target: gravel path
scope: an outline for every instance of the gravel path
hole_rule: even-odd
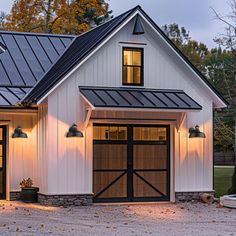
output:
[[[198,203],[164,204],[165,203],[151,204],[129,205],[111,205],[107,206],[103,205],[88,207],[60,208],[46,207],[36,204],[26,204],[19,202],[12,202],[0,201],[0,235],[57,235],[64,235],[71,236],[76,235],[107,236],[120,235],[125,236],[166,235],[170,236],[175,235],[179,235],[183,236],[187,235],[228,236],[236,236],[236,209],[232,209],[222,208],[215,204],[209,206],[204,204]]]

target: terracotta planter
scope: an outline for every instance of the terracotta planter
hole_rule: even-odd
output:
[[[29,203],[33,203],[38,201],[38,194],[39,188],[37,187],[28,187],[24,188],[21,188],[21,200],[24,202]]]

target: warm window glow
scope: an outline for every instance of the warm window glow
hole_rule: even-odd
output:
[[[142,85],[143,83],[143,49],[139,48],[124,48],[123,51],[123,84],[126,85]]]
[[[134,130],[134,140],[155,141],[166,141],[166,128],[152,127],[135,127]]]
[[[94,126],[93,130],[93,134],[94,140],[127,140],[127,127],[117,126]]]

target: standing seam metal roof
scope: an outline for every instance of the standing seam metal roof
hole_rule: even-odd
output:
[[[179,90],[159,90],[149,89],[119,88],[112,88],[90,87],[79,87],[80,91],[85,98],[95,107],[99,107],[126,108],[165,109],[175,109],[194,110],[198,110],[202,109],[201,105],[200,105],[189,96],[183,91]]]
[[[29,93],[24,99],[24,101],[37,101],[57,83],[64,76],[70,71],[86,56],[120,25],[133,13],[139,8],[139,6],[132,9],[97,27],[77,37],[66,51],[57,62],[45,76],[42,80],[37,83],[37,84]]]
[[[32,51],[31,55],[35,56],[34,53],[44,60],[41,61],[35,60],[35,69],[30,70],[30,62],[31,58],[28,54],[24,55],[23,51],[19,50],[24,48],[23,45],[22,39],[18,40],[21,45],[18,45],[14,37],[12,39],[9,37],[10,45],[5,45],[10,47],[10,53],[3,52],[0,56],[0,72],[1,78],[0,86],[6,82],[13,86],[32,86],[25,96],[21,97],[21,102],[37,102],[52,88],[70,71],[87,56],[107,37],[116,29],[131,15],[138,9],[170,45],[199,76],[210,89],[214,93],[227,105],[227,101],[222,96],[199,71],[174,44],[147,14],[142,10],[140,6],[134,8],[107,22],[77,37],[48,35],[41,35],[31,34],[31,36],[26,36],[29,45],[34,42],[37,49],[35,53],[35,47],[28,47],[28,52]],[[4,32],[0,33],[0,41],[4,44],[2,35]],[[64,45],[64,49],[58,45],[60,45],[59,40]],[[16,51],[10,46],[13,44],[17,44],[15,47]],[[4,96],[0,94],[0,107],[1,105],[1,95],[4,101]],[[4,61],[8,66],[8,67],[4,65]],[[70,41],[67,45],[66,40]],[[8,73],[5,73],[6,67]],[[43,69],[45,73],[41,73]],[[25,37],[23,33],[23,38]],[[5,88],[9,87],[3,86]]]
[[[0,44],[5,49],[0,55],[0,106],[13,106],[21,100],[39,80],[43,78],[45,74],[49,71],[52,66],[59,58],[69,46],[74,38],[74,36],[44,34],[26,33],[10,32],[0,31]]]

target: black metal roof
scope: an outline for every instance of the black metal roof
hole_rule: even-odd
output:
[[[116,88],[86,87],[79,87],[80,91],[85,98],[95,107],[101,107],[124,108],[138,108],[161,109],[175,109],[198,110],[202,109],[201,105],[200,105],[189,96],[183,91],[179,90],[162,90],[144,89],[122,88]]]
[[[190,66],[199,76],[210,89],[226,104],[228,103],[215,88],[210,83],[193,65],[147,14],[142,10],[140,6],[134,8],[107,22],[93,29],[88,32],[76,37],[71,36],[55,35],[33,34],[0,32],[0,43],[3,43],[8,50],[0,54],[0,91],[4,88],[3,94],[0,92],[0,106],[4,104],[15,105],[8,100],[12,100],[8,97],[4,97],[7,93],[9,97],[13,93],[13,98],[18,96],[22,102],[37,102],[48,92],[67,74],[99,45],[132,14],[138,10],[143,14],[150,23]],[[13,91],[13,88],[20,88],[17,94]],[[27,88],[23,88],[20,86],[28,86]],[[6,90],[11,90],[9,94]],[[13,87],[6,86],[8,85]]]
[[[150,23],[162,36],[170,45],[197,74],[212,91],[227,105],[228,103],[224,98],[214,87],[201,73],[187,58],[175,45],[146,13],[142,9],[140,6],[136,6],[136,7],[107,22],[80,36],[76,38],[69,48],[45,76],[29,93],[24,100],[27,101],[38,101],[56,84],[73,68],[81,61],[87,56],[107,37],[116,29],[133,13],[138,10],[143,14]]]
[[[4,51],[0,55],[0,106],[12,106],[19,102],[34,85],[49,71],[52,66],[64,52],[66,48],[70,45],[74,37],[72,36],[54,35],[46,34],[24,33],[0,31],[0,44]]]
[[[76,38],[68,49],[63,55],[45,76],[30,92],[24,100],[25,101],[37,101],[44,96],[44,94],[48,92],[58,81],[70,71],[96,47],[112,32],[128,18],[137,8],[136,7],[105,23],[81,35]]]

